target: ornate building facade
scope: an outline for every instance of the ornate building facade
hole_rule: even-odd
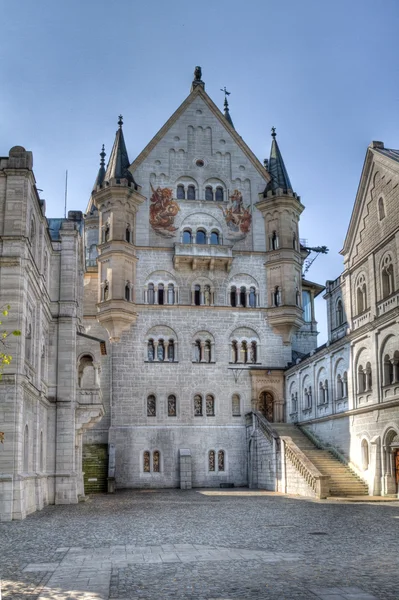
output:
[[[6,440],[0,447],[0,518],[21,518],[48,503],[74,503],[88,491],[112,491],[117,488],[261,485],[262,477],[253,478],[255,467],[261,474],[261,443],[254,458],[256,422],[248,414],[258,415],[267,424],[302,421],[326,442],[336,443],[351,461],[358,448],[351,438],[367,439],[370,470],[386,469],[372,457],[394,444],[395,389],[397,364],[393,330],[397,327],[396,295],[398,233],[393,208],[397,206],[395,158],[379,146],[368,151],[371,172],[377,159],[381,162],[379,178],[362,184],[371,201],[357,199],[344,251],[347,268],[341,279],[327,284],[331,344],[318,351],[313,299],[325,288],[302,277],[302,264],[309,251],[300,244],[299,222],[304,206],[292,187],[273,129],[270,159],[262,165],[235,130],[226,101],[223,114],[209,98],[197,66],[189,96],[131,164],[128,157],[121,116],[107,166],[103,146],[99,170],[85,214],[75,211],[63,219],[47,219],[35,184],[31,153],[17,145],[0,163],[1,240],[0,257],[0,302],[11,305],[8,329],[20,329],[22,336],[9,342],[13,360],[1,380],[0,425]],[[277,490],[281,460],[280,445],[276,443],[266,486]],[[352,376],[361,366],[365,384],[356,395]],[[383,266],[385,288],[374,284],[378,260]],[[394,491],[394,469],[381,488],[372,493]],[[384,383],[378,377],[377,359],[383,351]],[[321,381],[323,403],[312,400]],[[373,205],[375,193],[383,198],[383,207]],[[377,433],[385,420],[391,423],[386,432]],[[360,310],[351,309],[354,297]]]

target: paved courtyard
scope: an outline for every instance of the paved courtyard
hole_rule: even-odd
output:
[[[278,496],[260,492],[241,491],[211,492],[167,490],[163,491],[122,491],[113,496],[102,495],[92,496],[88,502],[72,506],[50,506],[23,521],[0,524],[0,562],[2,599],[22,600],[101,600],[105,599],[134,600],[182,599],[215,600],[265,599],[276,600],[399,600],[399,501],[390,504],[322,502]]]

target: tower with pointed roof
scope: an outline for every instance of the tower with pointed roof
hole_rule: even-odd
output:
[[[113,343],[119,341],[123,331],[127,329],[135,322],[137,315],[135,305],[136,252],[135,243],[136,213],[140,205],[144,200],[129,168],[129,160],[122,128],[124,122],[120,115],[114,143],[106,170],[104,168],[104,146],[101,153],[101,163],[91,200],[92,210],[98,210],[98,290],[97,319],[107,331],[110,339]]]
[[[266,261],[265,259],[267,296],[266,304],[267,318],[273,329],[283,337],[284,343],[289,344],[293,335],[304,325],[302,303],[302,258],[299,240],[299,220],[304,207],[301,203],[299,198],[293,190],[276,138],[276,129],[272,127],[272,141],[268,168],[270,179],[263,192],[259,196],[257,206],[264,218],[266,245]]]

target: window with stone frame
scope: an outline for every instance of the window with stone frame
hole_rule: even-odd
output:
[[[177,199],[185,199],[185,190],[184,185],[180,184],[177,187],[177,191],[176,195]]]
[[[363,439],[361,443],[361,450],[362,468],[363,470],[367,470],[369,466],[369,445],[367,440]]]
[[[222,187],[217,187],[216,189],[215,196],[215,200],[219,202],[222,202],[224,199],[224,191]]]
[[[203,400],[201,395],[198,394],[194,396],[194,415],[195,417],[199,417],[203,416]]]
[[[144,451],[143,454],[143,472],[145,473],[149,473],[151,472],[151,468],[150,453],[149,451]]]
[[[364,393],[366,390],[366,374],[364,369],[362,365],[358,365],[358,371],[357,375],[358,375],[357,380],[358,386],[357,384],[358,393]]]
[[[148,289],[147,294],[148,304],[152,304],[151,305],[155,303],[155,290],[153,282],[148,284]]]
[[[215,416],[215,400],[213,395],[209,394],[206,397],[206,416]]]
[[[192,234],[190,230],[185,230],[183,231],[182,242],[184,244],[191,244],[192,242]]]
[[[241,407],[240,396],[237,394],[233,394],[232,397],[232,416],[235,417],[240,417],[241,415]]]
[[[205,189],[205,200],[208,201],[213,201],[214,199],[213,189],[211,186],[207,186]]]
[[[343,324],[344,322],[344,315],[342,299],[340,298],[339,298],[336,304],[336,325],[337,327]]]
[[[225,454],[224,450],[219,450],[218,453],[218,472],[224,472],[225,470]]]
[[[210,240],[210,244],[215,245],[219,245],[220,243],[220,239],[219,232],[215,231],[212,231],[211,233]]]
[[[357,310],[357,314],[364,312],[367,308],[368,301],[367,294],[367,288],[365,275],[361,274],[357,279],[356,290]]]
[[[167,404],[168,416],[169,417],[176,417],[177,415],[177,400],[175,395],[172,394],[168,396]]]
[[[193,185],[189,185],[187,189],[187,199],[190,200],[195,200],[196,198],[196,193],[195,186]]]
[[[379,219],[380,221],[385,218],[386,214],[385,213],[385,209],[384,200],[381,196],[378,200],[378,211]]]
[[[153,472],[155,473],[159,473],[160,471],[160,452],[157,450],[153,452],[152,459]]]
[[[389,253],[382,261],[381,270],[381,282],[382,298],[385,298],[389,296],[393,293],[395,288],[394,283],[394,273],[392,257]]]
[[[214,450],[210,450],[208,453],[208,471],[213,472],[217,471],[216,470],[215,457],[215,452]]]
[[[150,394],[147,398],[147,417],[156,417],[156,399],[155,395]]]

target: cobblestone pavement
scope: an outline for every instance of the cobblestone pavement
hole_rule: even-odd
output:
[[[202,494],[197,491],[166,490],[162,491],[121,491],[114,495],[92,496],[89,502],[71,506],[50,506],[23,521],[0,524],[0,564],[3,600],[102,600],[106,599],[133,600],[232,600],[257,599],[280,600],[399,600],[399,501],[388,504],[322,502],[263,494]]]

